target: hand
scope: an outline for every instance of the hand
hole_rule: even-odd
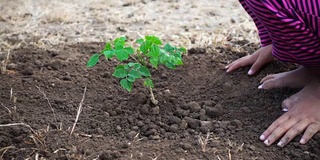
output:
[[[319,93],[320,83],[310,83],[306,87],[296,94],[285,100],[282,105],[283,111],[289,111],[285,113],[270,125],[266,131],[259,137],[268,146],[272,144],[276,141],[281,138],[277,145],[283,147],[291,141],[295,137],[304,132],[303,136],[300,140],[300,143],[303,144],[307,143],[313,136],[315,134],[320,131],[320,97]]]
[[[269,46],[262,47],[256,51],[256,52],[251,55],[248,55],[237,60],[226,66],[227,72],[231,72],[239,68],[244,67],[250,65],[252,65],[248,73],[249,75],[253,75],[259,71],[264,65],[274,60],[274,58],[272,54],[272,45],[267,45]]]

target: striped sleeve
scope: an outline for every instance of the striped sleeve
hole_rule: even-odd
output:
[[[251,10],[247,4],[245,0],[239,0],[239,1],[248,14],[250,15],[254,22],[258,30],[258,32],[260,39],[261,45],[262,47],[272,44],[272,41],[270,36],[268,32],[264,26]]]

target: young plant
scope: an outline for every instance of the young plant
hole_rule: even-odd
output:
[[[162,41],[158,37],[150,35],[140,39],[135,40],[139,47],[134,48],[126,43],[127,39],[124,37],[120,37],[111,42],[106,43],[105,47],[100,53],[92,55],[87,63],[87,67],[92,67],[96,65],[99,60],[100,56],[104,56],[107,60],[115,58],[122,63],[114,68],[113,76],[120,79],[120,85],[125,89],[130,92],[133,87],[133,83],[138,79],[144,79],[144,85],[149,89],[152,103],[157,104],[158,102],[155,98],[152,89],[154,86],[150,69],[155,68],[157,69],[159,65],[163,65],[170,69],[174,69],[178,66],[183,65],[182,54],[186,52],[186,49],[182,47],[179,48],[172,46],[169,44],[162,46]]]

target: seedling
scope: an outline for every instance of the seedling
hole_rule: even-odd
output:
[[[132,90],[134,82],[138,79],[143,79],[143,85],[149,89],[152,103],[157,104],[158,102],[155,98],[152,90],[154,86],[150,69],[153,68],[157,69],[159,65],[163,65],[170,69],[174,69],[178,66],[183,65],[182,56],[183,53],[186,53],[186,49],[182,47],[177,48],[168,44],[162,46],[162,41],[158,37],[150,35],[135,41],[140,47],[134,48],[126,43],[127,39],[124,37],[120,37],[111,42],[106,43],[105,47],[100,53],[92,55],[87,63],[87,67],[92,67],[96,65],[99,60],[100,56],[104,56],[107,60],[115,58],[121,62],[119,65],[114,68],[113,76],[120,79],[120,85],[125,89],[130,92]]]

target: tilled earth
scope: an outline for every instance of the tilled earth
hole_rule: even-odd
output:
[[[212,160],[249,159],[320,159],[319,137],[315,136],[307,145],[300,145],[297,138],[285,148],[280,148],[276,146],[266,147],[258,138],[263,131],[278,117],[282,114],[280,108],[282,100],[297,91],[286,89],[280,89],[269,91],[258,90],[259,80],[266,75],[274,72],[285,71],[293,67],[276,62],[269,65],[260,73],[256,76],[251,77],[246,75],[246,68],[227,75],[222,67],[227,63],[248,53],[225,48],[199,49],[190,49],[188,55],[184,56],[184,66],[179,67],[175,70],[171,70],[161,67],[157,70],[153,70],[155,87],[154,93],[160,104],[156,105],[151,103],[148,90],[144,88],[140,82],[136,82],[132,92],[128,93],[119,86],[119,80],[111,76],[113,72],[113,67],[118,63],[114,61],[101,61],[94,69],[87,69],[85,65],[90,55],[102,48],[104,44],[98,43],[82,43],[75,45],[67,45],[54,51],[45,50],[30,46],[14,50],[6,74],[0,76],[0,98],[1,102],[0,119],[0,124],[12,124],[12,126],[0,126],[0,154],[3,159],[24,159],[28,158],[61,159],[155,159],[161,160],[172,159],[182,160],[187,159],[208,159]],[[81,100],[83,100],[83,108],[74,132],[70,134]],[[252,52],[257,47],[248,45],[245,50]],[[84,94],[85,87],[88,91]]]

